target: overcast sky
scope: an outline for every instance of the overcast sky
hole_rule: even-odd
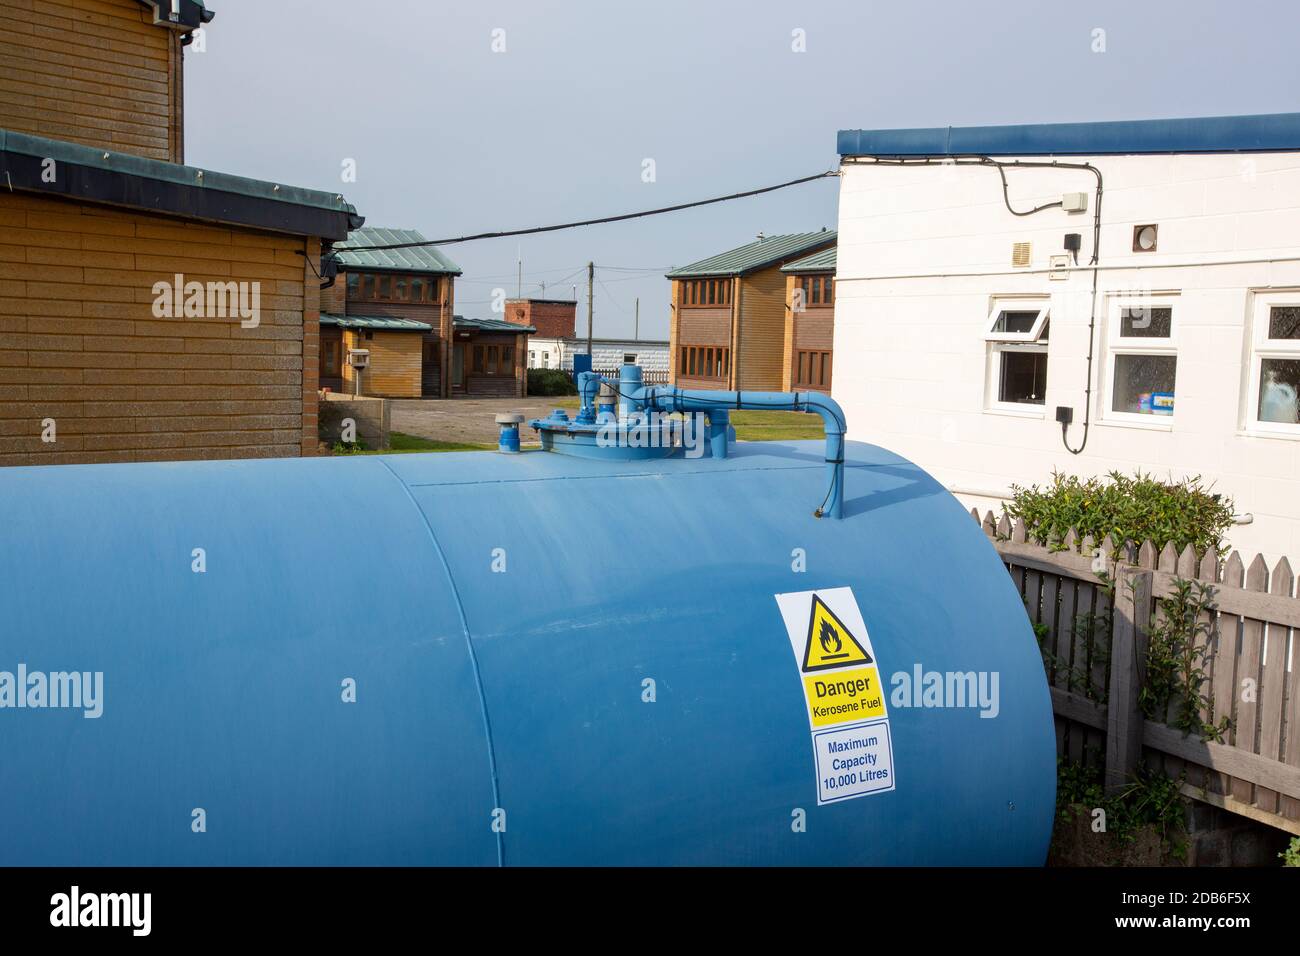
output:
[[[1293,2],[942,2],[795,2],[699,0],[435,3],[428,0],[210,0],[216,12],[203,53],[186,53],[186,162],[246,176],[342,192],[374,226],[418,229],[430,238],[596,217],[729,193],[834,168],[837,129],[1078,121],[1300,111],[1300,4]],[[466,273],[457,283],[457,312],[489,318],[494,287],[515,295],[517,259],[522,252],[525,294],[567,297],[579,282],[581,332],[585,306],[585,263],[597,262],[595,335],[630,335],[634,299],[640,296],[642,338],[668,335],[668,268],[751,241],[755,235],[835,228],[838,180],[829,179],[762,197],[628,223],[443,247]],[[340,181],[345,159],[356,160],[356,182]],[[1105,30],[1105,53],[1092,52],[1097,28]],[[793,52],[794,30],[802,30],[807,52]],[[655,182],[643,182],[644,160],[653,159]]]

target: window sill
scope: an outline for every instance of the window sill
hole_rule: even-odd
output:
[[[1151,431],[1168,432],[1173,430],[1173,424],[1172,416],[1168,416],[1162,421],[1122,420],[1114,418],[1103,418],[1096,423],[1101,426]]]
[[[1000,416],[1041,420],[1046,418],[1045,408],[1033,407],[1017,407],[1009,405],[1005,406],[991,406],[984,409],[985,413]]]
[[[1294,430],[1278,430],[1247,428],[1236,431],[1236,437],[1258,439],[1274,439],[1286,441],[1300,441],[1300,426],[1296,426]]]

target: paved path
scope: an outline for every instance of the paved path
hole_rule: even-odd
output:
[[[501,412],[517,412],[523,414],[526,420],[548,416],[554,408],[576,403],[576,398],[552,397],[528,397],[520,399],[511,398],[455,399],[446,400],[428,399],[396,399],[391,401],[391,428],[395,431],[432,440],[494,444],[498,441],[499,428],[493,420]],[[524,444],[537,444],[534,431],[525,424],[521,429],[521,439]]]

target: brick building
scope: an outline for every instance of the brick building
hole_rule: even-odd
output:
[[[787,276],[781,268],[813,253],[835,247],[837,233],[823,229],[817,232],[769,236],[671,271],[670,358],[674,383],[693,388],[780,390],[788,384],[792,358],[787,346],[790,330]]]
[[[572,338],[575,333],[576,311],[576,300],[527,298],[505,300],[505,319],[515,324],[534,328],[538,336],[544,338]]]
[[[363,222],[342,196],[197,169],[183,163],[183,51],[193,32],[213,17],[202,3],[137,0],[0,0],[5,27],[0,46],[8,64],[0,79],[0,259],[0,464],[20,464],[309,455],[315,453],[321,251]]]

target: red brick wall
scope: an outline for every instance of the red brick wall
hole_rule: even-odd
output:
[[[505,307],[505,319],[515,324],[535,327],[539,336],[551,338],[563,338],[575,336],[576,314],[576,303],[569,301],[525,300],[507,300]]]

